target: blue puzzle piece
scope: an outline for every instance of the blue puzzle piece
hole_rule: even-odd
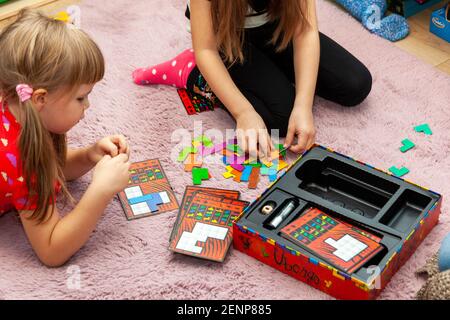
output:
[[[139,197],[133,198],[128,200],[131,206],[139,203],[146,202],[152,212],[156,212],[159,211],[158,205],[164,204],[163,203],[163,201],[159,193],[152,193],[154,194],[150,194]]]
[[[250,178],[250,176],[252,172],[253,167],[251,166],[244,166],[245,168],[243,172],[242,173],[240,181],[243,182],[248,182]]]
[[[269,175],[269,181],[272,182],[276,181],[277,179],[277,174],[275,173],[276,174]]]

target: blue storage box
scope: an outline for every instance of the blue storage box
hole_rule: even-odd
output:
[[[447,21],[446,12],[446,7],[443,8],[435,11],[434,11],[431,16],[430,27],[430,32],[431,32],[437,36],[449,42],[450,42],[450,22],[448,19]]]

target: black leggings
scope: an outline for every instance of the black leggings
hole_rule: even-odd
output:
[[[243,64],[236,63],[227,69],[234,82],[264,121],[268,129],[279,129],[280,136],[284,137],[287,132],[290,115],[294,104],[295,96],[295,78],[293,48],[291,43],[285,51],[277,53],[274,46],[266,43],[271,39],[275,26],[274,24],[267,24],[260,27],[246,30],[244,48],[244,54],[245,60]],[[355,106],[361,103],[370,93],[372,85],[372,78],[370,72],[362,63],[346,50],[324,34],[320,33],[320,41],[321,51],[316,90],[316,94],[321,97],[347,107]],[[188,90],[192,90],[193,84],[200,74],[196,67],[188,79]]]

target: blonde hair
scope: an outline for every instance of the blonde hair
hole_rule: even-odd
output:
[[[65,196],[70,196],[65,185],[65,179],[62,169],[65,164],[67,149],[66,136],[52,133],[46,130],[31,100],[22,103],[18,97],[16,90],[17,84],[26,84],[35,89],[44,89],[51,93],[61,89],[74,90],[80,85],[87,84],[94,84],[103,78],[105,69],[104,58],[98,46],[86,33],[78,29],[69,29],[64,22],[55,20],[35,11],[23,10],[16,21],[10,25],[0,33],[0,92],[2,96],[2,100],[13,101],[19,105],[18,120],[21,125],[21,130],[18,144],[21,156],[23,173],[30,193],[28,202],[32,196],[37,197],[37,207],[31,217],[41,223],[46,220],[49,208],[56,199],[55,182],[59,183]]]

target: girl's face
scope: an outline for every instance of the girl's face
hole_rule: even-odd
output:
[[[90,107],[88,97],[95,84],[84,84],[86,85],[81,85],[77,88],[67,91],[60,91],[53,93],[49,93],[44,104],[39,112],[42,121],[47,130],[56,134],[65,134],[81,120],[84,118],[84,111]]]

